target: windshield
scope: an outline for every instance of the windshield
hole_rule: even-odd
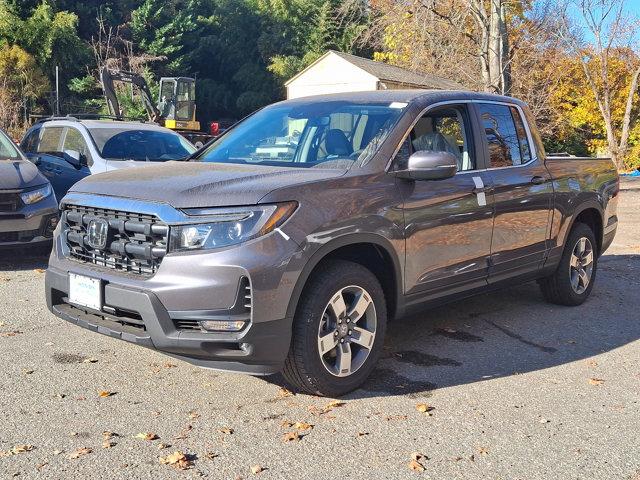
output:
[[[116,128],[90,128],[89,131],[101,156],[106,159],[113,160],[153,161],[158,162],[184,159],[195,152],[196,148],[180,135],[170,132],[147,130],[124,130]]]
[[[292,167],[349,168],[355,165],[363,165],[377,149],[399,118],[406,103],[373,103],[361,104],[342,101],[309,101],[308,103],[278,104],[262,109],[236,126],[200,154],[195,160],[207,162],[234,163]]]
[[[0,131],[0,160],[19,160],[23,158],[18,151],[12,140],[7,136],[4,132]]]

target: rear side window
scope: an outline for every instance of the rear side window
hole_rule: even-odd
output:
[[[496,104],[480,104],[478,105],[488,145],[490,161],[490,168],[498,168],[524,164],[531,160],[531,151],[523,122],[517,109],[509,106]]]
[[[46,153],[60,156],[60,142],[63,131],[63,127],[45,127],[41,136],[40,141],[37,147],[36,151],[39,153]]]

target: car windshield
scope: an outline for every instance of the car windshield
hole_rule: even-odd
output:
[[[21,156],[13,142],[4,132],[0,131],[0,160],[18,160],[23,158]]]
[[[264,108],[238,124],[196,157],[194,161],[293,167],[348,168],[364,164],[376,150],[400,117],[406,103],[355,103],[344,101],[311,101],[304,103],[283,103]]]
[[[184,138],[176,133],[152,130],[140,129],[96,128],[89,128],[90,133],[101,156],[108,160],[127,160],[159,162],[173,160],[182,160],[194,153],[197,149]]]

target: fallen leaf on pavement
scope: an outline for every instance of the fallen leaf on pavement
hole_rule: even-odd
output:
[[[188,437],[188,433],[192,430],[193,426],[189,424],[182,430],[178,436],[174,437],[176,439],[185,439]]]
[[[604,381],[603,379],[595,378],[591,378],[588,380],[589,384],[594,385],[596,386],[601,385],[605,382]]]
[[[290,431],[292,432],[288,432],[283,435],[282,439],[284,443],[295,441],[299,441],[301,437],[297,431]]]
[[[430,417],[431,413],[430,412],[434,410],[434,407],[430,405],[422,403],[416,405],[416,409],[417,411],[423,413],[427,413]]]
[[[105,391],[107,390],[103,390],[98,392],[98,396],[102,398],[104,398],[112,396],[116,393],[115,392]]]
[[[91,357],[92,358],[86,358],[81,362],[84,363],[96,363],[99,361],[95,358]]]
[[[401,420],[405,420],[407,419],[407,415],[391,415],[393,416],[388,416],[384,419],[388,421]]]
[[[164,443],[159,443],[158,445],[158,449],[161,450],[168,448],[172,445]]]
[[[304,422],[295,422],[297,423],[293,424],[293,428],[296,428],[294,429],[304,431],[311,430],[314,426],[314,425]]]
[[[481,455],[488,455],[489,451],[488,449],[484,447],[480,447],[478,450]]]
[[[293,396],[293,394],[291,391],[284,387],[281,387],[278,391],[278,397],[283,398]]]
[[[13,447],[8,451],[0,451],[0,457],[4,457],[8,456],[15,455],[32,451],[35,447],[33,445],[27,444],[21,444]]]
[[[417,461],[415,460],[411,460],[408,464],[408,468],[411,470],[418,472],[423,472],[425,471],[425,467]]]
[[[71,459],[76,459],[80,457],[81,456],[86,455],[92,453],[92,449],[88,447],[83,447],[74,451],[69,457]]]
[[[149,432],[142,432],[137,434],[136,434],[134,438],[136,438],[149,441],[155,440],[159,438],[155,433]]]
[[[4,332],[0,333],[0,337],[12,337],[23,333],[23,332],[18,330],[14,330],[12,331]]]
[[[103,440],[102,447],[103,449],[107,449],[111,448],[116,445],[116,442],[109,440],[105,440],[104,442]]]
[[[226,427],[218,429],[218,433],[219,432],[226,435],[230,435],[234,433],[234,431],[233,429],[228,427]]]
[[[47,270],[41,268],[37,268],[33,270],[37,273],[43,273]]]
[[[118,434],[110,431],[104,431],[103,430],[102,435],[105,440],[110,439],[110,438],[119,436]]]
[[[251,471],[253,474],[257,474],[265,470],[262,466],[258,465],[255,465],[251,467]]]
[[[205,452],[205,457],[211,460],[212,460],[219,456],[220,455],[214,452],[207,452],[206,454]]]
[[[57,449],[53,451],[53,455],[57,456],[58,455],[62,454],[64,452],[61,450],[57,450]]]
[[[28,370],[24,370],[24,374],[28,375],[31,374],[32,374],[36,371],[32,369],[26,369]]]
[[[174,453],[164,457],[160,457],[159,460],[161,464],[169,465],[179,470],[185,470],[189,469],[193,466],[193,462],[189,460],[189,458],[184,453],[179,451],[175,451]]]
[[[369,432],[358,432],[357,435],[358,437],[365,436],[369,435]]]
[[[598,366],[598,362],[593,360],[592,360],[588,362],[588,365],[591,367],[596,367]]]

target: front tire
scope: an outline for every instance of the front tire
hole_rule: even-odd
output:
[[[560,305],[575,306],[582,304],[589,296],[593,288],[596,276],[598,256],[596,239],[592,230],[586,224],[576,223],[572,229],[567,239],[561,259],[557,269],[553,274],[538,281],[543,294],[548,302]]]
[[[386,327],[387,314],[384,293],[376,276],[360,264],[336,259],[321,266],[306,285],[294,318],[292,342],[283,372],[286,379],[298,390],[316,395],[338,397],[359,387],[371,373],[382,351]]]

